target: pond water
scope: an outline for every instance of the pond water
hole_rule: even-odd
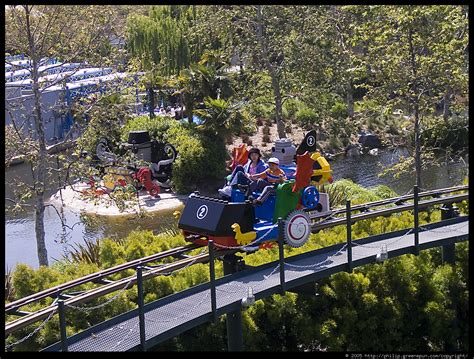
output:
[[[125,217],[111,219],[104,217],[89,217],[86,221],[81,218],[79,214],[66,209],[64,211],[65,224],[74,228],[64,233],[57,213],[52,207],[47,207],[45,213],[46,244],[50,264],[61,257],[76,244],[84,244],[84,240],[96,240],[106,236],[113,237],[121,237],[126,235],[134,229],[148,229],[157,233],[166,228],[175,220],[172,216],[172,210],[168,213],[162,213],[140,219],[133,219]],[[378,175],[384,167],[398,162],[399,156],[408,154],[405,149],[387,149],[380,152],[378,156],[363,155],[353,158],[342,157],[330,162],[334,180],[346,178],[365,187],[369,187],[384,183],[399,194],[403,194],[412,189],[415,182],[414,176],[405,174],[398,179],[391,176],[379,177]],[[32,212],[16,215],[6,212],[5,221],[5,268],[12,268],[18,263],[25,263],[34,268],[38,267],[34,226],[34,217]],[[443,162],[440,167],[429,167],[422,172],[423,188],[430,189],[448,187],[461,184],[468,171],[468,161],[466,157],[458,162]],[[10,192],[8,183],[19,177],[23,178],[28,176],[28,167],[24,165],[17,165],[6,169],[5,191],[7,198]],[[54,193],[55,189],[49,188],[48,196]],[[54,184],[54,178],[49,182]]]

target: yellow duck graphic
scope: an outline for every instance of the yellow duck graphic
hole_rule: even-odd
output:
[[[235,238],[238,244],[243,245],[250,243],[256,238],[256,232],[254,231],[243,233],[241,231],[240,225],[237,223],[235,223],[231,225],[231,227],[235,233],[236,233]]]
[[[181,212],[177,210],[173,212],[173,216],[178,220],[179,220],[181,213]]]

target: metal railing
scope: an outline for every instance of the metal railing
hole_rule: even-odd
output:
[[[178,256],[184,252],[198,247],[193,245],[176,248],[150,256],[132,261],[64,284],[41,292],[8,304],[5,307],[6,313],[15,313],[20,307],[49,296],[60,296],[62,291],[85,283],[103,280],[106,276],[131,268],[136,269],[136,276],[131,277],[116,281],[65,300],[60,299],[56,304],[6,324],[5,329],[6,335],[45,318],[46,319],[42,324],[26,337],[6,347],[8,348],[20,343],[36,333],[48,321],[57,313],[59,314],[61,345],[63,352],[68,350],[68,339],[66,333],[66,322],[65,317],[66,307],[87,311],[101,307],[118,297],[126,289],[137,284],[140,337],[141,349],[146,351],[145,330],[145,319],[143,289],[143,281],[160,274],[167,275],[196,263],[202,263],[209,262],[211,307],[213,321],[217,320],[215,265],[216,257],[235,253],[236,250],[229,249],[217,252],[211,239],[208,243],[208,253],[186,258],[158,268],[145,267],[144,264],[167,256]],[[468,193],[432,199],[420,202],[419,197],[435,196],[441,193],[457,192],[463,190],[468,190],[468,186],[463,186],[426,192],[419,194],[416,185],[412,196],[402,196],[404,200],[413,199],[415,203],[399,205],[393,208],[389,208],[352,215],[353,211],[365,208],[390,204],[390,200],[378,201],[352,207],[350,200],[346,200],[346,208],[344,212],[340,210],[331,212],[345,213],[346,217],[313,224],[311,228],[312,232],[316,232],[323,228],[332,227],[346,223],[347,233],[347,242],[338,252],[347,247],[347,271],[351,273],[353,268],[352,253],[352,224],[357,221],[380,216],[384,216],[414,209],[414,254],[419,254],[419,210],[437,204],[450,204],[468,199]],[[286,289],[283,229],[284,223],[283,218],[278,218],[278,225],[279,233],[278,237],[280,281],[280,293],[284,296]],[[100,297],[120,289],[118,294],[104,303],[92,308],[83,308],[75,305]]]

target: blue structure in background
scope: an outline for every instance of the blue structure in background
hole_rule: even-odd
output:
[[[40,82],[51,84],[46,88],[42,90],[43,113],[45,126],[45,132],[48,144],[64,138],[74,124],[74,120],[71,110],[74,100],[95,93],[105,94],[107,90],[107,83],[111,81],[124,78],[126,73],[114,73],[112,68],[80,68],[85,64],[79,63],[61,63],[56,59],[45,59],[41,59],[40,74]],[[5,99],[6,103],[5,120],[6,126],[12,121],[11,117],[21,119],[28,117],[27,109],[33,107],[31,92],[31,61],[23,55],[5,56],[9,64],[5,63],[5,89],[9,91]],[[127,86],[136,86],[139,76],[135,75],[132,81],[128,81]],[[67,111],[62,115],[62,110],[57,106],[62,103]],[[10,115],[6,108],[11,104],[14,115]],[[15,103],[23,103],[23,106],[13,105]],[[59,85],[60,81],[64,83]]]

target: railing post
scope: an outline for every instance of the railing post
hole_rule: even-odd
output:
[[[145,333],[145,329],[144,306],[143,286],[142,273],[142,266],[137,266],[136,270],[137,272],[137,286],[138,294],[139,318],[140,338],[140,342],[142,351],[146,351],[146,346],[145,339],[146,341]]]
[[[63,352],[67,352],[68,350],[67,337],[66,329],[65,312],[64,302],[61,298],[58,302],[58,306],[59,320],[60,326],[61,346],[61,351]]]
[[[352,241],[351,234],[352,236],[351,227],[351,202],[350,200],[346,200],[346,220],[347,246],[348,268],[347,272],[352,273],[353,268],[352,259]]]
[[[284,260],[283,239],[283,221],[281,217],[279,217],[278,220],[278,237],[279,255],[280,277],[280,279],[281,295],[285,295],[286,286],[285,285],[285,275]]]
[[[244,351],[243,337],[243,333],[242,318],[241,308],[227,313],[226,318],[227,340],[228,347],[228,351]],[[230,255],[225,255],[223,259],[223,265],[224,275],[232,274],[238,271],[238,258],[234,254]]]
[[[452,244],[442,245],[442,262],[443,264],[447,263],[455,267],[455,245],[453,242]],[[443,204],[440,209],[441,211],[441,220],[446,220],[451,218],[460,217],[456,207],[451,204]],[[457,345],[458,336],[449,338],[445,341],[445,345],[444,350],[451,352],[458,350]],[[455,286],[451,294],[452,302],[450,308],[455,312],[458,305],[459,294],[458,290]],[[455,333],[458,332],[459,327],[458,322],[458,315],[455,315],[450,325],[450,330]]]
[[[442,245],[442,263],[448,263],[454,265],[455,263],[455,245],[453,242],[452,244]],[[445,220],[457,217],[460,217],[456,207],[451,204],[443,204],[440,209],[441,211],[441,220]]]
[[[414,188],[414,239],[415,243],[414,254],[418,256],[420,251],[419,246],[419,210],[418,203],[419,199],[418,194],[419,189],[417,185],[415,185]]]
[[[217,322],[216,301],[216,297],[215,276],[215,272],[214,251],[214,247],[213,240],[209,240],[208,243],[209,258],[210,278],[211,303],[212,312],[213,316],[213,322],[215,323]]]

